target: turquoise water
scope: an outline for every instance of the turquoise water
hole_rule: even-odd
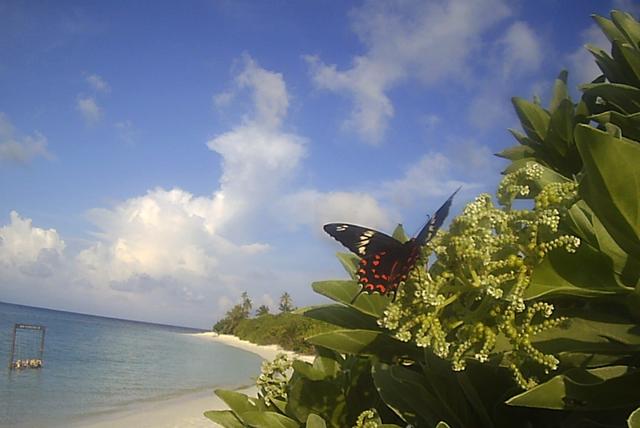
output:
[[[199,330],[128,321],[8,304],[0,302],[0,427],[48,427],[61,426],[89,415],[120,410],[137,403],[162,399],[198,391],[211,390],[218,387],[235,388],[253,383],[250,377],[258,374],[261,360],[257,355],[192,335]],[[44,360],[43,369],[8,370],[14,322],[46,325]]]

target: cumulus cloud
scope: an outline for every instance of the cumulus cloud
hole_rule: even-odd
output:
[[[234,97],[234,93],[231,91],[224,91],[214,95],[212,98],[214,106],[219,109],[225,107],[230,104]]]
[[[304,137],[282,131],[282,123],[287,111],[289,99],[284,80],[281,74],[268,71],[260,67],[249,57],[245,57],[245,67],[236,80],[237,87],[250,90],[254,104],[254,111],[231,130],[215,137],[207,143],[208,148],[222,156],[223,171],[220,181],[220,187],[214,198],[221,208],[222,215],[219,221],[225,221],[233,218],[237,221],[242,221],[246,215],[251,215],[253,209],[274,197],[285,181],[292,177],[306,153]]]
[[[109,84],[100,76],[96,74],[91,74],[86,77],[86,82],[90,85],[92,89],[98,92],[108,93],[111,89]]]
[[[357,192],[321,192],[314,190],[305,190],[285,196],[280,203],[280,211],[285,214],[290,227],[305,225],[310,226],[313,231],[320,233],[322,225],[329,222],[335,222],[346,221],[381,229],[388,229],[392,224],[388,210],[380,205],[379,201],[369,194]]]
[[[406,206],[421,203],[426,199],[434,197],[447,196],[454,190],[465,183],[451,178],[452,176],[453,163],[448,157],[441,153],[427,153],[408,168],[403,177],[385,182],[381,187],[384,195],[396,204],[402,206]]]
[[[13,163],[26,164],[33,159],[40,156],[51,158],[51,154],[47,151],[47,140],[45,136],[36,131],[31,137],[27,135],[23,136],[18,133],[8,118],[4,113],[0,112],[0,161],[4,162]]]
[[[99,242],[79,254],[79,261],[101,278],[117,281],[126,280],[135,275],[146,275],[155,279],[181,272],[204,275],[217,264],[216,258],[210,255],[210,249],[228,249],[229,245],[214,234],[215,210],[212,199],[199,198],[179,189],[168,190],[156,189],[143,196],[130,199],[111,209],[93,209],[88,216],[99,230],[98,234]]]
[[[542,42],[531,27],[526,22],[516,21],[509,26],[504,33],[487,50],[487,56],[485,66],[489,68],[485,78],[481,79],[474,94],[467,107],[467,117],[471,124],[478,129],[483,130],[489,129],[512,118],[512,112],[509,101],[516,83],[536,72],[542,64],[544,59]],[[489,70],[501,70],[495,73]]]
[[[335,92],[348,94],[352,100],[354,107],[346,124],[368,142],[374,144],[380,142],[394,112],[393,104],[388,95],[389,90],[408,78],[415,78],[427,85],[454,78],[464,78],[470,56],[480,45],[482,34],[511,13],[506,3],[500,0],[465,0],[453,2],[437,1],[427,2],[419,1],[365,2],[363,6],[352,13],[353,29],[366,47],[366,53],[353,58],[351,66],[343,70],[332,64],[327,65],[316,56],[307,56],[313,81],[317,87]]]
[[[23,275],[35,277],[45,277],[50,276],[63,257],[65,243],[54,229],[44,229],[33,226],[31,219],[21,217],[17,212],[13,211],[10,214],[10,223],[0,228],[0,264],[2,273],[0,277],[5,276],[15,277]]]
[[[257,277],[285,285],[279,273],[270,272],[269,268],[258,262],[271,253],[271,246],[252,237],[252,227],[258,228],[281,187],[293,176],[305,152],[305,139],[282,130],[288,107],[288,95],[283,75],[260,68],[250,57],[245,57],[245,65],[234,82],[235,90],[248,92],[253,102],[253,111],[232,129],[211,139],[206,145],[221,157],[222,171],[218,188],[208,196],[196,196],[185,190],[176,188],[169,190],[159,188],[121,202],[112,207],[90,210],[89,219],[95,227],[95,242],[78,254],[75,260],[81,276],[105,293],[124,293],[135,301],[136,296],[155,296],[160,302],[169,299],[196,304],[218,299],[221,308],[226,307],[230,299],[244,289],[257,290]]]
[[[503,68],[503,77],[507,78],[514,73],[523,73],[536,71],[541,64],[543,56],[540,42],[532,29],[524,22],[519,21],[512,24],[498,43],[502,46],[503,50],[502,66]]]
[[[83,96],[81,95],[77,97],[76,103],[76,107],[81,114],[85,120],[87,124],[94,124],[100,121],[103,115],[102,109],[98,105],[94,97],[88,96]]]

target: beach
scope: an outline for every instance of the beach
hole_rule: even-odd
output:
[[[142,428],[146,427],[163,428],[211,428],[219,426],[203,416],[204,412],[210,410],[223,410],[228,408],[224,402],[211,391],[206,391],[140,405],[125,411],[93,417],[88,421],[83,421],[70,426],[78,428]],[[256,354],[266,360],[271,360],[279,353],[285,353],[295,358],[310,362],[314,361],[312,356],[296,354],[290,351],[285,351],[275,345],[262,346],[243,340],[231,335],[220,335],[210,332],[192,334],[206,340],[212,340]],[[256,396],[257,390],[255,386],[251,386],[237,391],[250,396]],[[257,377],[258,373],[254,373],[249,375]]]

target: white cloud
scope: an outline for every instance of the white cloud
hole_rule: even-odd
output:
[[[282,74],[266,70],[258,66],[251,57],[244,55],[245,67],[243,72],[238,76],[236,80],[240,88],[249,88],[252,93],[255,108],[254,115],[249,121],[265,128],[278,128],[281,124],[287,112],[289,101],[288,93],[286,87]]]
[[[233,218],[235,223],[247,220],[244,216],[251,216],[257,207],[277,196],[279,188],[294,175],[306,153],[306,140],[298,135],[285,132],[281,129],[288,105],[288,95],[283,75],[260,68],[250,57],[245,57],[245,67],[236,80],[236,84],[242,89],[250,90],[254,103],[254,112],[230,131],[214,137],[206,144],[210,149],[221,155],[223,172],[220,181],[220,187],[215,196],[222,213],[220,221],[224,222]]]
[[[458,187],[462,185],[470,188],[469,184],[452,178],[454,166],[450,158],[441,153],[427,153],[421,158],[409,167],[402,178],[386,181],[381,187],[383,194],[395,204],[402,206],[407,206],[415,204],[420,204],[426,199],[433,197],[447,196]]]
[[[511,111],[511,106],[509,102],[509,96],[506,94],[508,86],[501,88],[490,83],[488,83],[489,90],[481,90],[476,96],[471,99],[467,109],[467,116],[470,123],[478,129],[485,130],[492,128],[498,123],[504,122],[505,119],[510,117]]]
[[[288,195],[281,200],[279,208],[281,213],[285,214],[289,227],[295,227],[299,225],[309,225],[313,231],[320,233],[323,223],[346,221],[381,229],[387,229],[393,224],[387,209],[383,208],[375,198],[369,194],[356,192],[321,192],[313,190],[305,190]]]
[[[0,277],[14,277],[22,275],[41,277],[50,276],[63,257],[65,243],[54,229],[43,229],[33,226],[31,219],[23,218],[13,210],[10,214],[10,223],[0,228],[0,264],[2,273]]]
[[[98,228],[97,243],[79,254],[78,259],[95,280],[101,280],[122,282],[134,278],[147,277],[154,280],[161,280],[168,277],[178,278],[188,276],[203,277],[212,274],[219,266],[219,259],[223,256],[254,254],[265,249],[264,244],[256,244],[244,246],[233,244],[216,233],[220,216],[218,204],[216,198],[198,197],[179,189],[168,190],[156,189],[143,196],[127,200],[112,209],[95,209],[90,212],[90,219]]]
[[[4,113],[0,112],[0,162],[12,162],[26,164],[34,158],[40,156],[51,158],[51,154],[47,150],[47,138],[39,132],[35,132],[32,136],[20,136]]]
[[[450,79],[466,77],[469,57],[480,46],[482,34],[510,13],[505,2],[498,0],[466,0],[457,2],[434,1],[430,2],[414,1],[367,2],[352,14],[354,30],[367,48],[366,54],[353,57],[351,67],[340,71],[336,65],[326,65],[316,56],[306,57],[311,69],[312,78],[317,87],[340,93],[346,93],[352,98],[354,106],[347,124],[369,143],[375,144],[380,141],[394,112],[393,105],[387,94],[389,90],[407,78],[415,78],[428,85]]]
[[[284,184],[292,177],[305,153],[304,138],[281,130],[288,105],[288,95],[282,75],[260,68],[250,57],[245,57],[245,65],[235,83],[237,90],[248,90],[254,102],[254,111],[232,130],[212,138],[206,145],[221,156],[222,170],[218,188],[209,196],[196,196],[182,189],[155,189],[142,196],[130,198],[109,209],[93,209],[88,216],[96,227],[94,243],[79,253],[76,259],[79,275],[107,295],[126,294],[134,303],[138,296],[155,296],[156,301],[166,303],[168,299],[195,304],[218,299],[221,309],[227,306],[230,297],[236,297],[244,288],[256,293],[264,283],[255,279],[265,276],[280,284],[289,283],[278,273],[271,273],[263,260],[271,253],[271,246],[252,237],[252,230],[258,229]]]
[[[88,124],[94,124],[100,121],[103,114],[102,110],[98,105],[94,97],[88,96],[77,96],[76,107],[80,112]]]
[[[591,44],[609,52],[611,45],[604,34],[597,25],[593,24],[581,33],[582,46],[581,46],[568,56],[570,78],[578,84],[588,83],[603,73],[597,65],[593,56],[583,45]]]
[[[541,44],[534,32],[526,23],[519,21],[512,24],[498,43],[503,47],[503,57],[502,61],[503,67],[503,77],[506,78],[510,76],[514,73],[523,73],[536,71],[541,64],[543,58]]]
[[[109,84],[100,76],[96,74],[91,74],[86,77],[86,81],[95,91],[99,92],[108,93],[111,89]]]
[[[215,107],[220,109],[221,108],[225,107],[230,104],[233,99],[235,95],[232,91],[223,91],[223,92],[216,94],[212,97],[213,102]]]
[[[543,47],[542,42],[528,24],[521,21],[513,22],[505,31],[503,35],[499,37],[486,49],[486,56],[484,64],[486,72],[480,75],[486,76],[477,79],[476,89],[467,107],[467,117],[471,125],[480,130],[486,130],[494,128],[498,124],[503,124],[513,119],[510,99],[517,88],[516,84],[529,77],[539,69],[544,60]]]

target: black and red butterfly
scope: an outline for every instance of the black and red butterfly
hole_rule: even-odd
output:
[[[420,248],[432,239],[448,215],[453,198],[459,190],[458,188],[426,223],[417,236],[403,243],[390,236],[378,231],[356,225],[344,223],[332,223],[324,225],[324,230],[360,258],[358,270],[356,273],[361,290],[353,299],[352,304],[363,291],[369,294],[377,293],[388,295],[393,293],[394,299],[400,284],[405,281],[409,273],[416,263],[420,254]]]

